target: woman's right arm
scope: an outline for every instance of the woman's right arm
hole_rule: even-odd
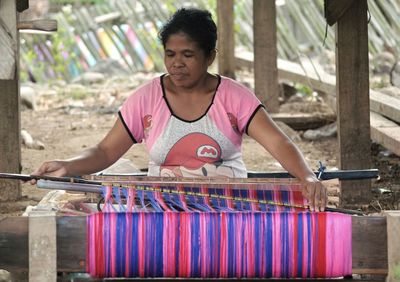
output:
[[[44,175],[60,177],[63,176],[77,176],[94,173],[102,170],[108,167],[118,160],[134,143],[119,117],[113,127],[99,144],[85,150],[77,156],[66,160],[57,160],[44,162],[39,168],[32,173],[32,175]],[[31,182],[33,185],[36,181],[32,180]]]

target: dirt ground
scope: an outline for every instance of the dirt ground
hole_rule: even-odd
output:
[[[73,98],[66,94],[62,95],[47,91],[50,87],[39,96],[36,101],[36,110],[24,109],[21,113],[21,128],[30,133],[34,140],[42,142],[45,148],[41,150],[22,146],[22,173],[29,174],[45,160],[61,159],[73,156],[80,151],[99,142],[116,120],[118,108],[130,92],[129,87],[114,86],[109,88],[83,95]],[[315,141],[298,140],[296,143],[305,156],[311,167],[316,170],[319,160],[330,170],[337,168],[337,153],[338,147],[336,137],[330,137]],[[243,156],[248,170],[271,172],[284,170],[258,143],[246,136],[243,146]],[[385,189],[399,186],[393,179],[398,178],[399,168],[399,158],[389,154],[384,154],[384,149],[375,145],[373,152],[375,165],[386,170],[383,177],[377,185],[382,185]],[[23,198],[17,202],[0,205],[0,213],[15,215],[20,215],[28,205],[36,205],[48,191],[26,184],[22,184]],[[138,169],[146,169],[148,158],[143,146],[139,144],[132,147],[123,158],[131,160]],[[325,183],[328,188],[329,204],[337,207],[339,200],[339,187],[337,179]],[[387,169],[388,165],[392,168],[397,166],[397,175],[393,175],[392,169]],[[398,204],[397,199],[393,202],[392,196],[398,195],[391,193],[391,202]],[[377,209],[381,206],[387,204],[378,204]]]

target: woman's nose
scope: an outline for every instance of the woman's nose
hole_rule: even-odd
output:
[[[178,55],[176,58],[175,56],[173,63],[173,67],[177,67],[176,68],[184,66],[184,61],[183,63],[182,57],[181,59]]]

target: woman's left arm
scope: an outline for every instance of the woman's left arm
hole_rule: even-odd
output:
[[[326,189],[318,179],[308,165],[299,149],[297,147],[277,126],[268,114],[263,108],[260,108],[255,115],[248,126],[248,135],[254,139],[264,147],[275,159],[279,161],[282,166],[292,175],[299,179],[303,185],[303,196],[308,199],[311,211],[323,211],[327,202],[327,198]]]

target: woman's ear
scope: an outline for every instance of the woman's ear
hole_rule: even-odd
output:
[[[211,51],[209,56],[208,59],[208,66],[211,66],[214,61],[216,57],[217,50],[215,49]]]

